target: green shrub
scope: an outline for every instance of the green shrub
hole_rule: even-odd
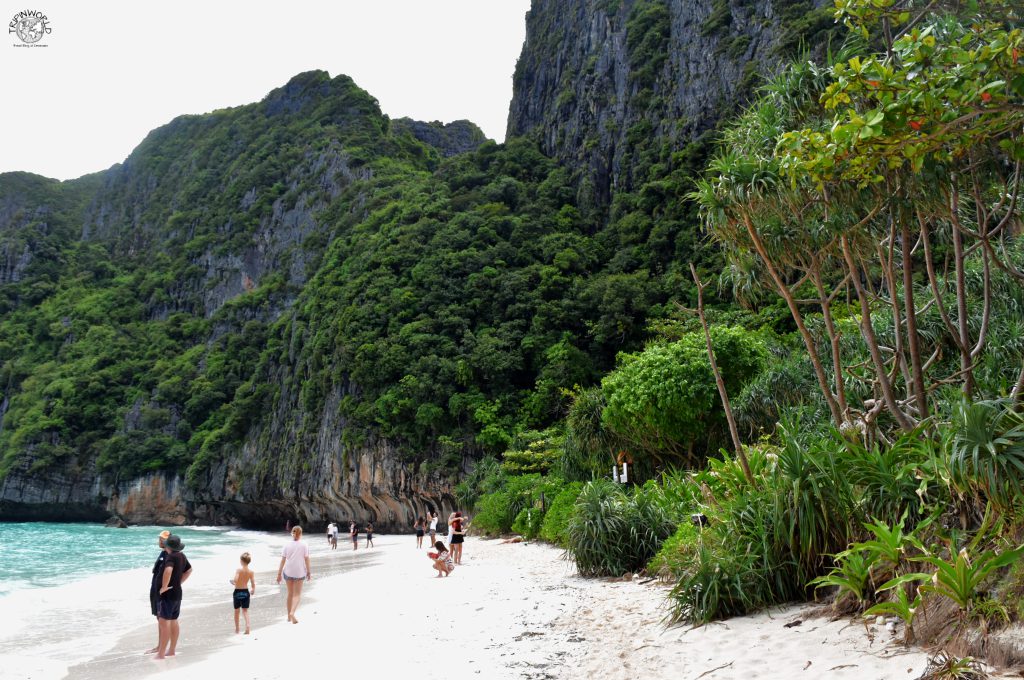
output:
[[[526,539],[531,540],[536,538],[540,533],[545,514],[542,508],[534,507],[528,507],[522,509],[515,518],[511,528],[514,533],[521,535]]]
[[[490,479],[500,484],[500,488],[495,489],[481,496],[476,505],[476,513],[473,518],[472,526],[483,534],[490,536],[505,534],[514,531],[530,538],[536,537],[544,516],[544,509],[550,500],[556,498],[563,486],[563,481],[559,477],[530,474],[531,475],[511,476],[498,475]],[[523,517],[531,517],[526,528],[516,528],[517,520],[524,511],[528,511]]]
[[[602,390],[606,403],[602,413],[603,425],[631,444],[631,449],[640,457],[658,460],[674,459],[686,463],[692,463],[709,448],[724,421],[724,414],[708,357],[703,333],[685,333],[676,343],[651,345],[640,354],[619,354],[616,369],[602,380]],[[761,369],[766,356],[765,343],[758,335],[739,327],[714,326],[711,332],[722,377],[729,392],[735,394]]]
[[[571,482],[560,491],[551,502],[540,529],[540,537],[546,541],[565,547],[568,543],[568,523],[575,504],[583,486],[582,482]]]
[[[769,536],[770,532],[764,530],[744,536],[712,525],[703,531],[699,541],[695,543],[692,557],[676,566],[681,572],[678,582],[670,593],[671,615],[674,619],[702,623],[718,618],[745,614],[775,601],[777,595],[771,586],[777,577],[773,572],[780,566],[771,559],[766,559],[763,549],[769,542],[750,540],[751,535]],[[748,507],[758,508],[756,503]]]
[[[567,527],[568,547],[580,574],[586,576],[616,576],[641,570],[660,548],[663,541],[673,533],[675,527],[664,510],[658,503],[656,493],[639,489],[632,495],[614,482],[602,479],[588,483],[581,489]]]
[[[692,523],[688,522],[679,524],[675,533],[664,542],[657,553],[648,564],[647,572],[664,580],[678,580],[684,573],[686,568],[693,563],[696,556],[695,552],[699,546],[701,529]]]

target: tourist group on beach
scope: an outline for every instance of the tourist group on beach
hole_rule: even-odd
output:
[[[159,554],[153,567],[150,594],[151,613],[157,619],[158,633],[157,645],[146,652],[158,659],[175,656],[180,633],[179,620],[183,592],[182,586],[192,574],[192,566],[183,551],[185,547],[180,537],[163,530],[158,536]],[[429,556],[438,577],[451,575],[456,565],[462,565],[462,550],[469,519],[458,510],[449,514],[447,541],[437,540],[438,514],[429,510],[426,515],[418,517],[413,525],[417,549],[422,549],[425,535],[429,534]],[[312,579],[308,545],[302,541],[303,531],[301,526],[291,526],[290,522],[285,526],[293,538],[283,546],[276,582],[286,584],[287,621],[297,625],[296,612],[298,608],[304,582]],[[246,551],[240,555],[240,564],[230,581],[233,588],[232,599],[236,635],[241,633],[240,614],[244,620],[244,632],[247,636],[251,631],[249,613],[251,598],[256,592],[255,573],[250,569],[251,555]],[[332,550],[337,548],[338,526],[332,521],[327,527],[327,540]],[[359,526],[352,520],[349,529],[353,551],[358,549]],[[373,547],[373,523],[365,525],[366,548]]]
[[[454,511],[449,516],[447,524],[448,528],[447,545],[443,542],[436,539],[438,516],[436,512],[428,512],[426,517],[418,517],[413,527],[415,532],[417,543],[417,549],[421,549],[425,533],[429,533],[429,545],[435,549],[427,553],[428,557],[433,561],[433,568],[438,572],[436,577],[449,576],[457,565],[462,565],[462,552],[465,534],[468,528],[468,519],[459,511]]]
[[[327,528],[327,540],[331,549],[337,549],[337,542],[339,531],[338,525],[331,521]],[[349,527],[349,532],[352,545],[352,550],[357,550],[360,531],[356,521],[351,521]],[[366,548],[373,548],[373,525],[371,521],[365,526],[366,540]]]

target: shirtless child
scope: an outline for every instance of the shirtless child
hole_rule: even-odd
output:
[[[236,634],[240,633],[239,618],[239,609],[243,611],[245,622],[245,634],[250,634],[250,622],[249,615],[250,595],[255,595],[255,583],[254,572],[248,568],[251,561],[250,553],[246,552],[240,556],[241,567],[237,569],[231,582],[235,589],[233,593],[234,617]]]

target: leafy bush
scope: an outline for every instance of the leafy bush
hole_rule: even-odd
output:
[[[657,553],[648,564],[647,571],[665,580],[677,580],[683,575],[686,568],[695,558],[694,552],[700,539],[700,529],[692,523],[686,522],[678,525],[675,533],[664,542]]]
[[[577,499],[583,487],[582,482],[569,482],[552,501],[544,518],[540,531],[540,537],[546,541],[565,547],[568,542],[567,530],[570,517]]]
[[[512,532],[521,535],[526,539],[531,540],[535,538],[540,534],[542,523],[545,517],[543,509],[535,507],[526,507],[519,512],[514,521],[511,528]]]
[[[752,491],[748,494],[738,496],[722,505],[722,514],[711,517],[709,527],[704,529],[689,562],[680,566],[681,575],[670,595],[673,619],[702,623],[716,618],[744,614],[772,603],[792,598],[798,592],[793,587],[793,565],[782,560],[773,538],[771,493]]]
[[[654,345],[639,354],[619,354],[617,369],[602,380],[602,389],[606,402],[602,415],[603,424],[631,444],[633,449],[657,460],[669,458],[691,463],[695,461],[695,453],[709,449],[709,435],[714,427],[725,420],[702,333],[692,332],[672,344]],[[715,326],[710,329],[720,369],[728,392],[735,394],[762,368],[766,353],[763,340],[744,328]]]
[[[563,486],[563,481],[559,477],[530,474],[531,475],[511,476],[498,475],[492,478],[501,486],[481,496],[476,504],[476,513],[473,518],[473,527],[486,535],[501,535],[514,531],[530,538],[537,537],[544,517],[544,509],[549,501],[557,497]]]

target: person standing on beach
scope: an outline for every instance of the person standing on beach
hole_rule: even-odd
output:
[[[464,521],[462,517],[461,512],[457,511],[454,514],[450,530],[451,539],[450,544],[453,560],[455,565],[461,565],[461,559],[464,540]]]
[[[358,547],[358,528],[356,522],[352,521],[350,525],[350,535],[354,552]]]
[[[159,598],[159,592],[162,584],[163,574],[163,568],[168,554],[165,548],[165,541],[170,535],[170,531],[164,530],[158,536],[158,544],[160,551],[153,568],[152,573],[150,595],[151,611],[157,622],[158,630],[158,645],[148,650],[146,654],[155,653],[159,650],[160,628],[160,623],[157,609]]]
[[[452,540],[454,535],[453,530],[453,526],[456,516],[458,516],[458,512],[453,510],[449,515],[446,525],[447,527],[447,533],[445,542],[450,552],[452,545]]]
[[[311,580],[311,572],[308,547],[302,540],[302,527],[297,525],[291,530],[293,540],[287,543],[283,549],[276,582],[280,584],[283,576],[287,585],[287,603],[288,621],[294,624],[298,623],[295,613],[299,604],[304,580]]]
[[[338,526],[332,522],[331,525],[331,549],[333,550],[337,549],[337,542],[339,530]]]
[[[367,549],[373,546],[373,525],[371,521],[366,528],[367,538],[366,547]]]
[[[427,513],[430,517],[429,531],[429,535],[431,546],[436,542],[436,532],[438,521],[438,517],[436,512]]]
[[[170,534],[165,541],[165,549],[168,553],[163,571],[162,584],[159,591],[158,614],[160,629],[160,637],[155,659],[162,659],[176,654],[176,646],[180,634],[179,619],[182,597],[182,584],[192,575],[192,567],[183,552],[184,545],[178,535]]]
[[[240,633],[239,618],[239,608],[244,613],[245,627],[245,634],[250,635],[250,627],[249,610],[251,595],[255,595],[255,585],[254,572],[249,569],[251,558],[250,553],[244,552],[240,557],[241,567],[237,569],[231,582],[235,589],[233,593],[234,619],[236,634]]]
[[[415,522],[413,527],[415,531],[416,539],[417,539],[416,544],[417,549],[421,549],[423,541],[424,533],[424,526],[425,522],[423,517],[418,517]]]

